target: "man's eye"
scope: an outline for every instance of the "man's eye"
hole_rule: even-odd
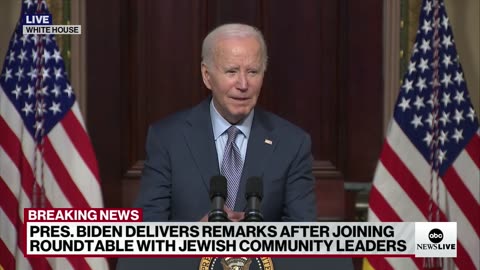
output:
[[[250,71],[249,72],[249,73],[254,75],[259,73],[258,72],[257,70],[252,70]]]

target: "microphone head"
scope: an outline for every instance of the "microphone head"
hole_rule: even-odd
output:
[[[227,196],[227,180],[224,176],[218,175],[219,176],[214,176],[211,178],[210,185],[210,199],[213,199],[213,197],[222,196],[225,200]]]
[[[261,178],[257,177],[250,177],[247,181],[246,187],[246,191],[245,195],[246,199],[247,199],[253,196],[257,197],[261,200],[263,197],[263,182]]]

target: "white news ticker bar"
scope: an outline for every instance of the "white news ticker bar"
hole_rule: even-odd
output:
[[[308,222],[296,223],[292,222],[232,223],[172,222],[27,222],[27,235],[26,239],[27,255],[60,256],[76,255],[93,256],[122,256],[130,255],[153,256],[180,255],[186,256],[219,255],[263,255],[267,256],[278,255],[300,256],[345,255],[382,255],[413,256],[415,252],[415,222],[343,222],[331,223]]]
[[[24,35],[33,34],[40,34],[44,35],[48,34],[61,35],[80,35],[82,31],[81,30],[81,25],[23,25],[22,31]]]

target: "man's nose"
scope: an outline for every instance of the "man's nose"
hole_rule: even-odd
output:
[[[240,90],[247,90],[248,88],[248,83],[247,74],[246,74],[242,72],[238,74],[237,82],[237,86],[236,87]]]

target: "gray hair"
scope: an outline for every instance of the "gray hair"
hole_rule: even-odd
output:
[[[210,67],[213,62],[214,50],[215,50],[217,42],[223,39],[233,38],[237,37],[241,38],[248,37],[252,37],[256,39],[259,43],[261,48],[262,71],[265,71],[267,66],[268,58],[266,43],[262,34],[258,29],[249,25],[236,23],[226,24],[219,26],[213,30],[207,35],[203,41],[202,48],[202,63]]]

